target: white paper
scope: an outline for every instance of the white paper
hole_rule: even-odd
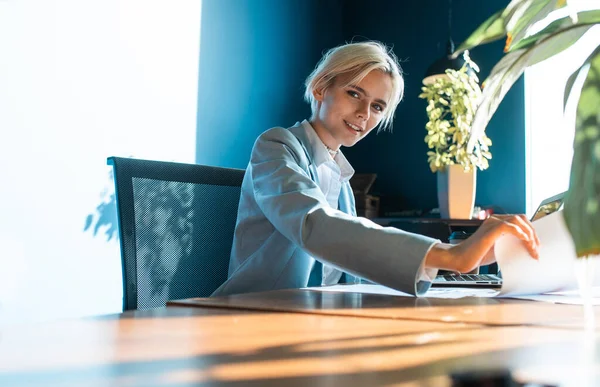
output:
[[[570,290],[566,291],[552,292],[538,295],[533,295],[511,296],[510,298],[530,300],[539,301],[562,304],[583,305],[583,299],[578,290]],[[592,305],[600,305],[600,287],[594,287],[591,289]]]
[[[329,291],[338,292],[350,292],[368,294],[376,294],[409,297],[413,297],[415,296],[380,285],[374,284],[342,284],[340,285],[336,285],[321,287],[304,288],[304,289],[327,292]],[[424,297],[429,298],[438,298],[453,299],[467,297],[492,297],[498,294],[498,291],[493,289],[450,288],[430,288]]]
[[[466,297],[495,297],[499,293],[497,289],[481,288],[430,288],[424,296],[424,297],[429,298],[437,298],[454,299]]]
[[[561,304],[579,305],[583,305],[583,298],[577,294],[568,296],[548,294],[541,294],[539,295],[510,296],[510,298],[538,301]],[[592,305],[600,305],[600,298],[592,298]]]
[[[336,292],[349,292],[371,294],[375,294],[390,295],[408,297],[415,297],[410,294],[395,290],[381,285],[373,284],[340,284],[328,286],[303,288],[309,290],[321,291],[325,292],[329,291]]]
[[[559,211],[537,220],[533,224],[540,240],[539,260],[532,259],[523,243],[517,238],[511,235],[506,235],[498,239],[495,245],[495,252],[499,268],[502,272],[503,284],[499,296],[535,295],[553,291],[577,289],[577,280],[575,272],[576,256],[574,245],[563,219],[563,212]]]
[[[415,297],[410,294],[398,291],[381,285],[371,284],[343,284],[321,287],[317,287],[303,288],[309,290],[327,292],[338,292],[389,295],[407,297]],[[498,296],[499,292],[494,289],[453,288],[452,288],[430,288],[423,298],[432,298],[455,299],[466,297],[481,297],[490,298]],[[510,296],[511,298],[547,302],[551,303],[581,305],[583,302],[577,290],[554,292],[536,295]],[[600,305],[600,287],[594,287],[593,294],[592,305]]]

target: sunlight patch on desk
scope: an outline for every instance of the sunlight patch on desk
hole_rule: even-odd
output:
[[[417,357],[412,346],[405,347],[400,342],[388,347],[378,340],[377,345],[362,350],[356,347],[353,351],[334,348],[307,352],[310,356],[291,359],[275,359],[216,365],[207,372],[212,379],[223,381],[272,379],[280,379],[329,375],[352,375],[363,370],[371,372],[384,372],[388,371],[399,372],[450,358],[457,359],[531,346],[572,340],[575,333],[570,331],[560,331],[540,328],[535,330],[513,327],[515,328],[500,328],[460,331],[443,332],[434,342],[419,346]],[[477,343],[477,352],[473,351],[473,343]],[[498,339],[490,340],[490,335],[494,335]]]

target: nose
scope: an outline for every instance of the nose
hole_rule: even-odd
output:
[[[366,121],[369,119],[370,115],[369,103],[365,101],[361,101],[361,103],[357,106],[356,115],[357,117]]]

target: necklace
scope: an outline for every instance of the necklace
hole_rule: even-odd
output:
[[[338,154],[339,150],[334,150],[328,146],[321,140],[322,143],[325,147],[330,156],[333,158]]]
[[[326,148],[331,157],[333,158],[338,154],[339,150],[337,151],[332,149],[327,146],[326,147]]]
[[[327,145],[319,136],[317,133],[317,136],[323,145],[326,149],[330,156],[333,158],[339,153],[339,148],[338,150],[334,150]]]

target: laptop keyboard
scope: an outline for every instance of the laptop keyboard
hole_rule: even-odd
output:
[[[481,274],[464,274],[460,275],[443,275],[437,276],[437,280],[440,280],[442,278],[446,281],[453,281],[457,282],[464,281],[497,281],[497,278],[489,275]]]

